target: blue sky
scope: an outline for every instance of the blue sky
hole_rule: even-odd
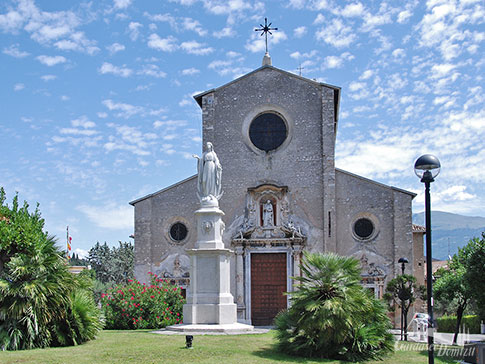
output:
[[[93,1],[6,1],[0,4],[0,185],[6,189],[9,201],[18,190],[21,200],[39,203],[48,230],[64,244],[66,224],[70,227],[74,249],[88,250],[97,241],[116,244],[118,240],[127,241],[133,232],[133,209],[128,202],[195,174],[196,163],[190,156],[201,152],[201,113],[192,95],[224,84],[260,66],[264,51],[263,39],[254,29],[267,18],[279,29],[268,42],[274,66],[296,74],[301,64],[302,76],[342,87],[336,158],[337,167],[388,184],[418,193],[414,203],[414,212],[423,211],[423,187],[413,172],[414,159],[427,152],[435,154],[442,162],[442,172],[432,186],[433,209],[469,215],[485,216],[485,102],[484,83],[485,4],[479,0],[454,1],[450,0],[368,2],[325,0],[256,1],[251,0]]]

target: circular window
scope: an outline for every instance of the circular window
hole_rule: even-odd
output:
[[[249,136],[252,143],[258,148],[267,152],[277,149],[287,138],[287,127],[285,121],[278,115],[274,113],[263,113],[256,117],[251,123],[249,129]]]
[[[188,231],[186,226],[182,223],[178,222],[174,224],[173,224],[170,229],[170,236],[173,240],[177,241],[181,241],[185,239],[187,236]]]
[[[354,224],[354,231],[357,236],[362,239],[366,239],[372,236],[372,235],[374,231],[374,225],[371,220],[370,220],[366,218],[359,218]]]

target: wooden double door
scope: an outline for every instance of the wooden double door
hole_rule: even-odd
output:
[[[287,296],[283,294],[287,291],[287,253],[251,253],[251,321],[254,326],[266,326],[273,325],[274,317],[282,310],[287,309]]]

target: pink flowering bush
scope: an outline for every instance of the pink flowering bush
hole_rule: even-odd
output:
[[[165,327],[170,325],[182,323],[182,308],[185,301],[181,293],[181,287],[173,285],[166,280],[158,278],[155,274],[149,272],[152,283],[148,285],[135,280],[129,280],[127,285],[109,289],[107,293],[101,295],[101,303],[106,318],[105,329],[129,329],[150,328],[152,329]]]

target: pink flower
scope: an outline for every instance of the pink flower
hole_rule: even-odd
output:
[[[134,300],[134,297],[132,295],[131,300]]]
[[[150,298],[154,298],[156,296],[151,295]]]

